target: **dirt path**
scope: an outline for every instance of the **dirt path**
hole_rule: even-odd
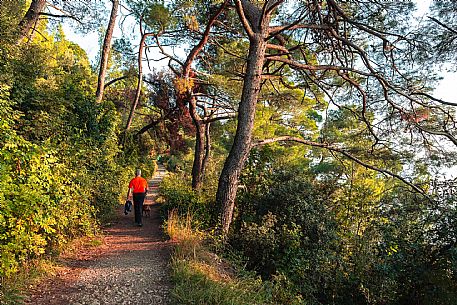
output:
[[[125,216],[123,212],[123,206],[118,209],[118,220],[104,230],[105,234],[103,245],[85,253],[80,253],[77,259],[68,260],[63,262],[63,266],[56,277],[42,283],[35,288],[25,304],[52,304],[56,305],[87,304],[167,304],[170,285],[168,264],[171,245],[163,235],[160,226],[158,206],[152,205],[151,217],[143,217],[143,227],[134,227],[134,216],[132,212]],[[149,192],[144,204],[152,204],[157,192],[157,187],[166,172],[161,165],[155,178],[149,182]]]

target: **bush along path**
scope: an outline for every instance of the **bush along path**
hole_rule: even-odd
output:
[[[123,212],[123,206],[118,208],[118,217],[112,225],[104,230],[105,236],[103,240],[103,245],[85,253],[80,253],[76,259],[64,260],[63,265],[56,276],[35,286],[25,303],[28,304],[144,304],[167,304],[170,290],[169,269],[169,264],[171,245],[166,239],[162,232],[158,205],[154,204],[154,199],[158,194],[157,186],[162,180],[165,173],[163,166],[159,166],[159,171],[153,179],[149,181],[149,190],[145,203],[151,205],[150,217],[143,217],[143,227],[134,227],[134,215],[133,211],[126,216]]]

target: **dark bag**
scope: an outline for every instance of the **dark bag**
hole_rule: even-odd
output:
[[[129,211],[130,213],[132,209],[132,202],[129,200],[128,199],[125,203],[124,208],[124,214],[127,215]]]

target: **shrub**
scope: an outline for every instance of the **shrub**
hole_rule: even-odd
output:
[[[298,175],[279,173],[270,176],[258,189],[238,196],[237,215],[230,238],[230,245],[245,257],[248,268],[257,272],[265,279],[273,282],[273,300],[280,304],[350,304],[393,305],[420,304],[431,305],[452,304],[457,298],[455,291],[457,286],[456,273],[457,267],[455,240],[456,232],[455,219],[455,197],[446,199],[440,198],[434,202],[420,196],[406,192],[401,188],[384,191],[382,183],[368,175],[362,176],[347,185],[342,184],[336,188],[322,179],[314,179],[305,173]]]
[[[166,216],[169,210],[176,210],[179,215],[184,215],[188,214],[192,216],[193,225],[198,228],[209,228],[215,219],[214,204],[207,194],[203,192],[194,192],[190,185],[190,179],[182,174],[174,173],[169,173],[162,181],[160,189],[160,195],[164,197],[165,203],[162,207],[162,215]]]

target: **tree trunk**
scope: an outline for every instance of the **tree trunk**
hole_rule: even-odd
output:
[[[205,126],[205,144],[206,142],[205,149],[205,156],[204,156],[201,168],[201,173],[202,179],[204,178],[206,166],[209,160],[211,150],[211,146],[210,127],[211,123],[209,122],[207,122]]]
[[[46,5],[46,0],[32,0],[32,1],[28,10],[18,26],[20,31],[20,35],[18,38],[18,42],[22,41],[28,34],[33,25],[38,21],[39,15],[43,10]]]
[[[138,78],[136,92],[134,100],[132,104],[127,122],[125,130],[127,131],[130,127],[133,119],[134,113],[138,104],[140,97],[141,93],[142,81],[142,56],[145,44],[146,37],[150,35],[148,34],[143,34],[140,41],[138,57]]]
[[[251,141],[254,124],[256,104],[261,86],[262,71],[266,48],[265,34],[261,33],[255,33],[252,39],[251,38],[246,71],[241,99],[238,112],[238,121],[236,133],[232,147],[225,163],[219,179],[218,188],[216,196],[216,202],[222,207],[221,216],[222,233],[227,234],[232,220],[235,199],[237,191],[239,177],[242,169],[251,149]]]
[[[106,32],[102,49],[100,67],[98,78],[98,81],[96,93],[96,98],[97,104],[101,102],[103,98],[105,78],[108,62],[111,46],[112,37],[117,16],[119,4],[119,0],[113,0],[113,4],[111,12],[110,18]]]
[[[201,121],[201,120],[196,111],[196,102],[194,97],[191,97],[191,101],[189,102],[190,114],[194,125],[196,129],[196,138],[195,145],[194,158],[192,170],[192,188],[195,190],[200,189],[202,180],[202,168],[204,152],[204,145],[205,133],[204,126]]]
[[[189,108],[193,123],[196,129],[196,139],[194,157],[192,172],[192,187],[195,191],[201,187],[203,171],[204,140],[205,136],[204,124],[196,111],[197,106],[196,101],[191,88],[187,93],[189,101]],[[209,39],[211,27],[215,23],[217,19],[224,10],[229,1],[225,0],[208,22],[200,42],[192,48],[184,64],[183,68],[182,77],[186,79],[190,79],[192,72],[192,63],[204,47]]]

